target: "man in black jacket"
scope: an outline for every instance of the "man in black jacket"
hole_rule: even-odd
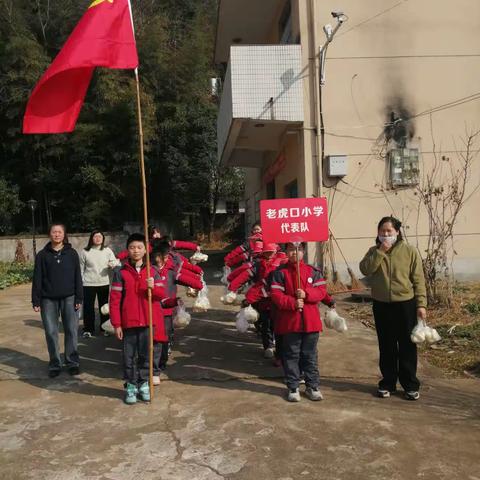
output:
[[[34,275],[32,286],[32,303],[34,311],[41,313],[50,358],[49,365],[49,376],[53,378],[59,375],[62,367],[58,342],[58,324],[59,314],[61,314],[65,337],[65,365],[71,375],[77,375],[79,371],[79,357],[77,349],[78,341],[78,316],[77,312],[83,300],[83,288],[78,254],[68,242],[64,225],[55,224],[50,227],[50,242],[38,254],[35,259]]]

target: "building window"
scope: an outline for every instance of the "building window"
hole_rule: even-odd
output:
[[[396,148],[389,150],[387,155],[390,183],[392,187],[413,186],[419,184],[419,151],[415,148]]]
[[[288,0],[283,10],[279,20],[279,33],[280,43],[285,44],[289,44],[294,43],[292,28],[291,2],[292,0]]]
[[[285,186],[285,193],[287,198],[298,198],[298,189],[297,180],[295,180]]]
[[[275,199],[276,197],[276,193],[275,180],[273,180],[268,183],[267,183],[266,187],[267,199]]]

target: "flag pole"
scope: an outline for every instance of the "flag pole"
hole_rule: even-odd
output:
[[[147,278],[151,278],[150,245],[148,231],[148,215],[147,192],[144,155],[143,129],[141,109],[140,92],[140,85],[139,81],[138,68],[136,68],[135,73],[137,100],[137,107],[139,134],[139,156],[141,180],[142,184],[143,208],[144,229],[146,242],[146,258]],[[150,397],[152,401],[154,394],[153,383],[153,323],[152,290],[148,287],[148,316],[149,338],[149,381]]]

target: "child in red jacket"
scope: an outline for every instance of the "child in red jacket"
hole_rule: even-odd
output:
[[[193,288],[200,291],[203,287],[200,277],[190,275],[186,272],[178,271],[170,255],[170,244],[163,242],[156,245],[152,253],[152,258],[161,280],[165,285],[166,292],[168,299],[162,302],[163,313],[164,317],[164,326],[168,339],[166,342],[154,341],[153,385],[160,385],[160,371],[165,370],[173,340],[174,330],[173,321],[174,307],[178,304],[177,293],[177,285],[181,285]]]
[[[162,308],[160,302],[166,300],[164,285],[160,280],[160,275],[152,268],[148,273],[144,261],[146,250],[145,236],[134,232],[127,240],[128,257],[125,263],[114,270],[110,296],[110,318],[117,338],[123,341],[123,350],[125,393],[125,403],[134,404],[137,400],[137,395],[144,401],[150,401],[150,393],[148,381],[149,371],[149,331],[148,308],[148,288],[152,291],[153,326],[155,339],[159,341],[167,341],[167,336],[164,329]]]
[[[300,284],[298,284],[296,247],[289,242],[286,247],[288,263],[280,267],[271,276],[271,300],[276,307],[274,322],[275,333],[282,336],[282,360],[286,382],[288,389],[288,401],[295,402],[300,401],[299,387],[301,371],[305,374],[306,396],[314,401],[323,400],[319,387],[320,376],[318,368],[317,345],[322,325],[318,305],[321,302],[333,308],[335,302],[328,294],[326,290],[326,283],[318,269],[303,262],[304,250],[304,245],[299,245],[298,256],[300,271]]]

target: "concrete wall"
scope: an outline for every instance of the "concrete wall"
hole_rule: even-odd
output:
[[[15,258],[15,253],[18,240],[22,241],[24,246],[24,250],[29,260],[33,261],[33,257],[32,236],[7,236],[5,237],[0,237],[0,261],[5,262],[12,262]],[[105,245],[110,247],[116,254],[125,248],[125,243],[127,238],[127,234],[123,232],[115,232],[109,233],[105,232],[106,240]],[[73,247],[78,251],[82,249],[87,245],[90,233],[81,233],[77,234],[68,234],[69,240]],[[41,250],[49,240],[46,236],[36,237],[36,244],[37,252]]]

